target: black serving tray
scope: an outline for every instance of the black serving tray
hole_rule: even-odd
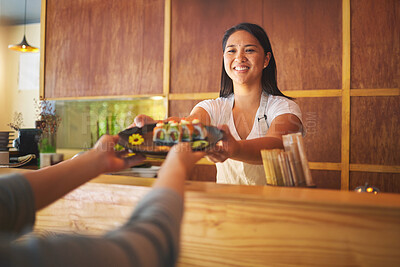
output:
[[[153,142],[153,130],[157,124],[147,124],[142,127],[137,127],[129,128],[124,130],[118,134],[120,138],[118,144],[131,151],[135,153],[140,153],[148,156],[155,157],[159,157],[164,158],[168,153],[170,149],[175,143],[164,143],[162,144]],[[204,126],[207,132],[205,140],[207,142],[201,142],[200,146],[198,141],[190,142],[192,146],[192,151],[200,151],[208,149],[215,145],[219,141],[223,138],[224,134],[222,130],[212,126]],[[139,145],[134,145],[129,142],[129,137],[136,134],[136,137],[142,137],[143,141]]]

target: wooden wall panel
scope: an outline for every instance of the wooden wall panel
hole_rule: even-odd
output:
[[[367,181],[369,185],[374,186],[379,188],[381,192],[392,193],[400,193],[400,173],[393,174],[389,173],[382,173],[360,172],[350,172],[350,180],[349,189],[354,190],[358,186],[363,186]]]
[[[308,160],[312,162],[341,162],[341,99],[336,97],[321,97],[319,98],[299,98],[295,100],[299,105],[302,111],[303,119],[303,123],[307,130],[307,133],[304,139]]]
[[[189,180],[194,181],[201,181],[216,182],[216,173],[217,173],[215,165],[196,165],[193,169],[191,175],[189,176]]]
[[[342,31],[341,0],[264,0],[263,13],[263,25],[269,36],[277,63],[278,85],[281,90],[318,89],[337,89],[341,88],[341,79]]]
[[[198,164],[194,166],[194,167],[189,175],[188,180],[193,181],[201,181],[216,182],[216,173],[217,173],[215,165]],[[162,162],[163,161],[151,161],[151,165],[156,166],[161,166]]]
[[[351,146],[350,153],[350,163],[372,164],[393,165],[400,165],[400,101],[400,96],[392,96],[390,97],[352,97],[351,102],[351,129],[350,142]]]
[[[201,101],[199,100],[173,100],[169,101],[169,116],[183,117],[188,116],[195,105]]]
[[[379,1],[373,0],[351,0],[351,88],[400,88],[400,1],[396,0],[383,0]]]
[[[341,173],[340,171],[336,171],[316,170],[311,170],[311,174],[314,182],[315,183],[317,188],[320,189],[335,189],[340,190],[341,188]]]
[[[157,93],[162,94],[163,54],[163,31],[164,19],[164,0],[114,1],[105,1],[97,0],[87,1],[47,0],[46,34],[45,93],[45,98],[61,97],[131,95]]]
[[[225,31],[232,26],[241,22],[249,22],[261,24],[262,20],[262,15],[261,0],[254,0],[250,1],[242,0],[172,0],[172,7],[171,67],[171,93],[219,92],[222,63],[222,38]]]

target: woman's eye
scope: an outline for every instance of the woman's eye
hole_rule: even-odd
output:
[[[228,50],[227,53],[234,53],[236,51],[232,49],[230,50]]]
[[[246,52],[251,53],[256,51],[253,49],[247,49]]]

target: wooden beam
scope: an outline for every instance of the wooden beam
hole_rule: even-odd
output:
[[[350,171],[367,172],[387,173],[400,173],[400,166],[396,166],[378,165],[358,164],[350,164]]]
[[[129,98],[138,98],[158,96],[164,97],[168,97],[169,100],[195,100],[214,99],[219,97],[219,92],[205,92],[203,93],[183,93],[153,94],[131,95],[103,96],[94,96],[74,97],[52,98],[47,98],[50,100],[69,100],[92,99],[106,99]],[[314,90],[303,90],[281,91],[286,95],[296,98],[327,97],[342,97],[342,89],[316,89]],[[350,89],[350,97],[359,96],[400,96],[400,88],[380,88],[378,89]]]
[[[399,96],[400,94],[400,88],[385,88],[381,89],[351,89],[350,91],[350,95],[353,96]]]
[[[165,95],[155,94],[143,94],[141,95],[125,95],[105,96],[84,96],[74,97],[46,98],[48,100],[102,100],[100,99],[108,100],[112,99],[113,100],[119,100],[117,99],[124,100],[129,100],[141,98],[160,97],[166,97]]]
[[[350,30],[351,32],[350,23],[351,19],[350,10],[350,0],[342,0],[342,32],[343,36],[342,39],[343,44],[342,45],[343,49],[342,54],[342,124],[341,147],[341,166],[342,164],[341,173],[341,190],[349,190],[349,173],[350,151],[350,74],[351,68],[350,62],[351,58],[350,55],[351,47]]]
[[[341,163],[322,162],[309,162],[309,168],[313,170],[331,170],[340,171],[341,169]]]
[[[41,30],[41,34],[40,43],[41,41],[40,48],[40,75],[39,80],[40,78],[39,85],[39,99],[42,100],[45,98],[45,50],[46,30],[46,1],[48,0],[42,0],[41,3],[41,24],[40,26]]]
[[[178,94],[180,93],[174,94],[170,94],[169,97],[170,100],[196,100],[213,99],[218,98],[219,94],[220,93],[215,93],[209,92],[211,93],[184,93]]]
[[[165,0],[164,21],[164,50],[163,73],[163,94],[167,96],[166,105],[166,113],[168,117],[169,115],[169,102],[170,84],[170,80],[171,74],[170,76],[171,46],[171,0]]]
[[[286,91],[282,91],[285,95],[296,98],[301,97],[339,97],[343,94],[342,93],[341,89],[317,89],[315,90],[300,90]]]

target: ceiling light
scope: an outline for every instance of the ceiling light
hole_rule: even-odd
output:
[[[28,44],[27,40],[26,39],[26,1],[28,0],[25,0],[25,8],[24,27],[24,35],[22,40],[19,44],[11,45],[8,46],[9,49],[20,52],[38,52],[39,50],[39,48],[34,47]]]

